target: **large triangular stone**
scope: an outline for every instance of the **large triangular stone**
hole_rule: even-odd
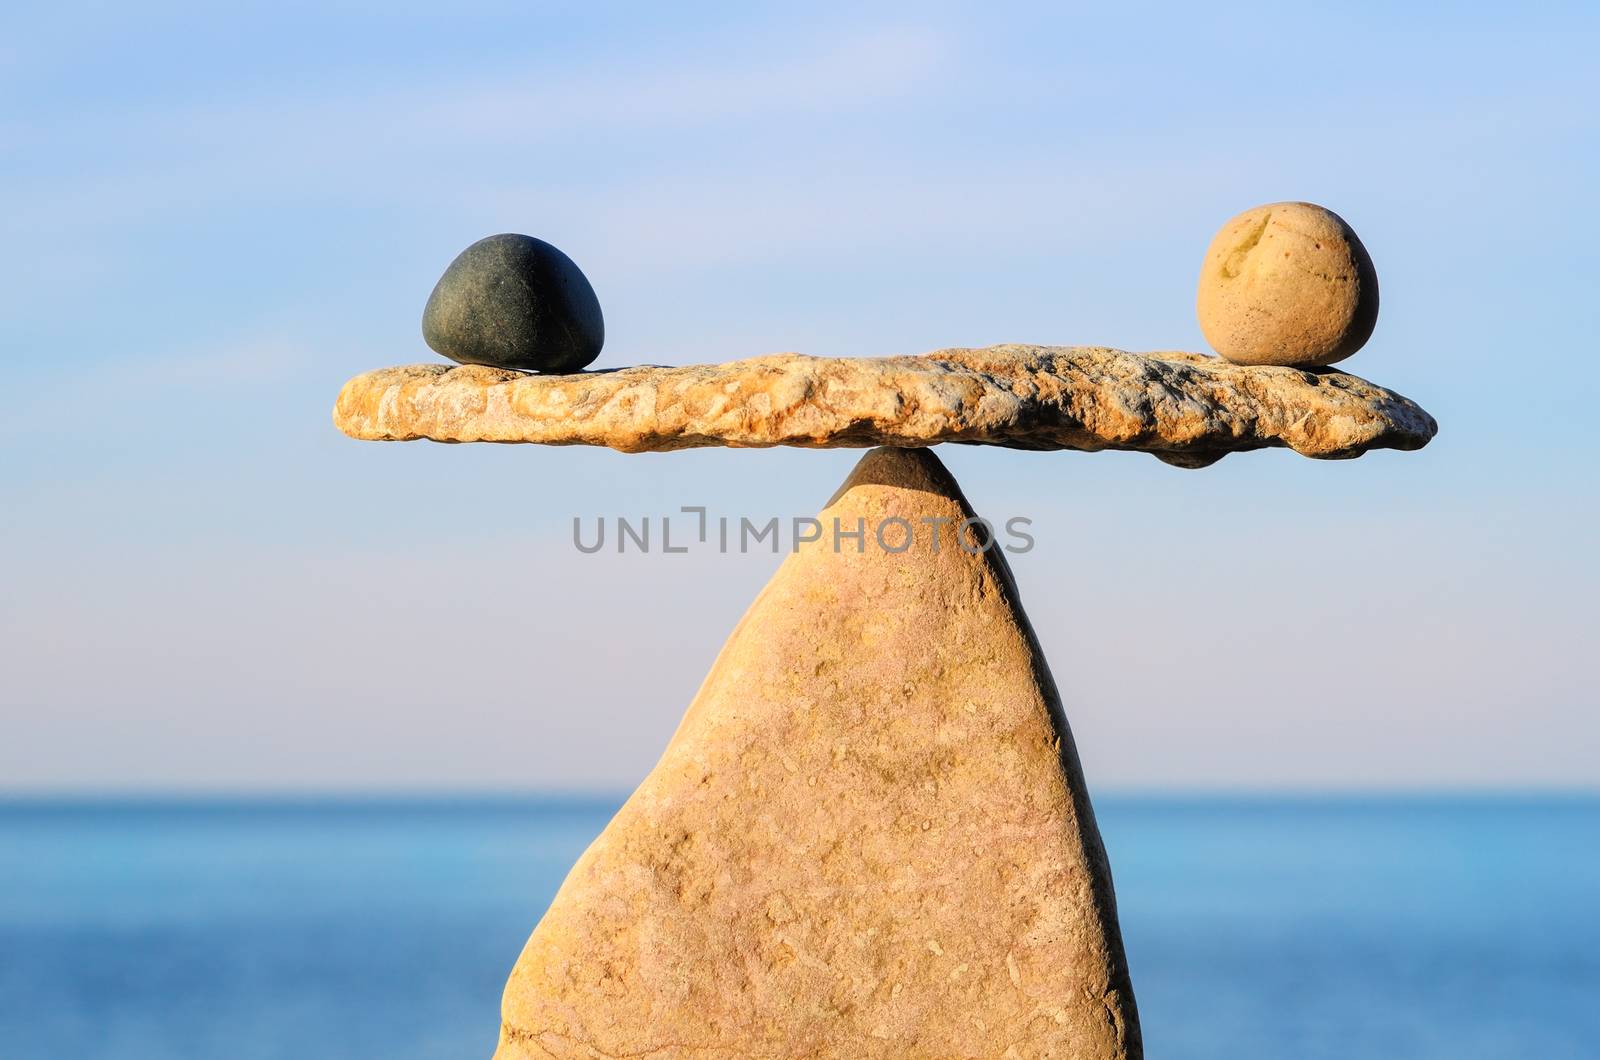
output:
[[[927,450],[878,449],[866,455],[822,515],[824,538],[788,558],[733,632],[659,763],[574,868],[529,941],[506,986],[498,1060],[538,1057],[975,1057],[1138,1058],[1142,1050],[1107,864],[1060,701],[999,550],[973,555],[957,544],[954,524],[972,513],[943,465]],[[895,516],[915,529],[915,542],[898,554],[880,547],[874,529]],[[846,537],[834,551],[833,519],[847,532],[866,520],[865,548]],[[883,538],[893,548],[905,539],[901,523],[888,523]]]

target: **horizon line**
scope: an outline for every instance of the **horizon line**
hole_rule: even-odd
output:
[[[120,805],[129,808],[192,805],[325,806],[487,805],[620,806],[632,795],[632,789],[563,787],[539,788],[375,787],[364,788],[266,787],[240,788],[0,788],[0,808],[98,806]],[[1274,787],[1270,786],[1114,786],[1091,792],[1091,802],[1300,803],[1337,802],[1543,802],[1600,800],[1600,786],[1548,785]]]

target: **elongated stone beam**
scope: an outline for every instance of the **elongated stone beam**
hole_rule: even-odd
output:
[[[1375,448],[1419,449],[1437,432],[1435,420],[1413,401],[1363,379],[1337,371],[1234,365],[1217,358],[1182,352],[1139,354],[1100,347],[1006,346],[880,358],[821,358],[785,353],[716,365],[650,366],[563,375],[534,375],[478,366],[420,365],[377,370],[352,378],[338,397],[333,420],[343,432],[358,439],[599,445],[630,453],[704,447],[923,447],[946,442],[994,445],[1025,450],[1139,450],[1181,467],[1204,467],[1228,453],[1280,446],[1319,460],[1351,458]]]

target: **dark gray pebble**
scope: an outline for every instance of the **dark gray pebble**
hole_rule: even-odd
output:
[[[576,264],[555,246],[524,234],[501,234],[485,238],[469,246],[448,267],[430,295],[422,317],[423,338],[432,349],[458,363],[555,373],[576,372],[595,360],[604,344],[604,321],[594,289]]]

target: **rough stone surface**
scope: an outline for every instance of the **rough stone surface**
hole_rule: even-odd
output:
[[[821,358],[784,354],[714,365],[632,368],[555,377],[529,376],[486,368],[424,365],[376,370],[350,380],[338,398],[333,418],[340,429],[357,439],[515,442],[601,445],[632,453],[707,446],[920,447],[945,442],[979,443],[1034,450],[1143,450],[1177,466],[1203,467],[1229,452],[1283,445],[1312,458],[1349,458],[1375,448],[1418,449],[1436,433],[1434,419],[1409,399],[1348,374],[1233,365],[1220,359],[1189,353],[1138,354],[1093,347],[1000,346],[885,358]]]
[[[1207,250],[1198,286],[1197,311],[1206,340],[1224,358],[1241,365],[1324,366],[1340,361],[1360,349],[1371,335],[1378,315],[1379,294],[1375,267],[1360,240],[1342,217],[1320,206],[1299,201],[1263,205],[1236,216],[1224,225]]]
[[[972,513],[942,464],[926,449],[869,452],[822,515],[824,539],[789,557],[732,634],[658,764],[576,865],[530,939],[506,985],[498,1060],[556,1057],[1050,1057],[1073,1060],[1140,1057],[1141,1039],[1117,922],[1110,874],[1063,709],[1002,556],[962,549],[951,526]],[[848,530],[866,522],[866,550],[832,548],[833,519]],[[894,518],[906,520],[916,539],[903,553],[888,552],[873,540],[880,525],[891,548],[906,540]]]
[[[424,339],[432,349],[460,363],[547,372],[572,372],[595,361],[604,343],[604,324],[599,302],[587,278],[570,258],[553,245],[526,235],[503,234],[485,238],[469,246],[449,265],[427,301],[422,320]]]

